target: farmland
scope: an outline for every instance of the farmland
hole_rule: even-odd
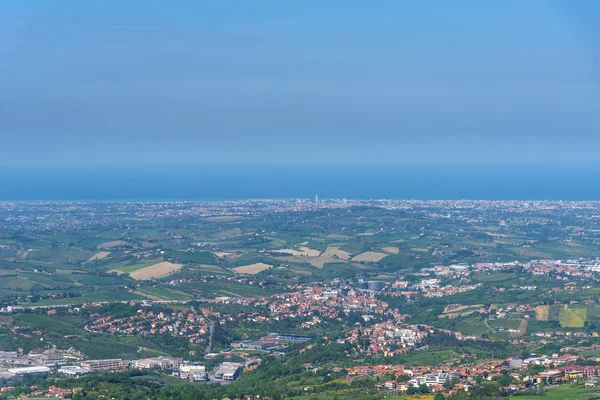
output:
[[[147,280],[157,278],[162,278],[170,275],[178,271],[182,266],[182,264],[176,264],[169,262],[165,261],[147,266],[142,268],[138,268],[128,274],[134,279],[137,280]]]
[[[377,262],[387,256],[387,254],[377,252],[369,251],[357,255],[352,258],[352,261],[361,262]]]
[[[586,317],[587,312],[585,308],[569,308],[560,310],[559,318],[559,322],[561,327],[568,328],[579,328],[583,327]]]
[[[30,211],[20,214],[0,209],[0,300],[7,313],[0,318],[0,349],[74,348],[89,357],[127,357],[133,359],[161,355],[180,356],[212,366],[230,357],[235,361],[250,360],[239,381],[258,375],[281,386],[276,398],[360,395],[351,387],[366,378],[374,395],[392,398],[383,383],[404,378],[404,367],[422,375],[437,370],[490,373],[492,380],[469,375],[466,382],[477,390],[482,385],[497,386],[497,378],[513,358],[545,360],[538,366],[512,370],[511,378],[525,394],[530,392],[524,377],[554,365],[595,364],[600,344],[600,278],[595,269],[600,232],[593,203],[564,207],[563,203],[517,205],[476,202],[332,202],[318,205],[297,201],[217,203],[18,205]],[[230,350],[274,332],[309,337],[310,345],[285,342],[268,357],[264,351]],[[196,385],[220,399],[226,392],[233,398],[247,394],[234,384],[215,387]],[[565,394],[569,387],[574,397],[587,392],[567,386],[547,389],[546,396]],[[218,359],[204,358],[211,325],[214,330],[212,349]],[[581,256],[574,260],[534,259],[530,257],[566,255]],[[381,365],[395,371],[373,376]],[[151,376],[161,382],[160,372]]]
[[[256,274],[272,267],[271,265],[263,263],[255,263],[253,264],[247,265],[234,268],[233,269],[236,273],[241,274]]]

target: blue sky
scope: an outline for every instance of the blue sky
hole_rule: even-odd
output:
[[[296,164],[461,163],[599,163],[600,153],[600,2],[594,1],[351,1],[246,1],[209,0],[195,1],[52,1],[0,0],[0,165],[105,164]]]

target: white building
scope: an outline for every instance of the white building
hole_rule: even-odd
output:
[[[50,368],[43,366],[36,366],[34,367],[29,367],[17,368],[9,369],[8,372],[13,376],[39,375],[46,374],[50,372]]]

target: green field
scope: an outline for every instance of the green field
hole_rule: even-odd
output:
[[[516,274],[515,273],[493,272],[480,272],[473,275],[473,279],[483,282],[499,282],[515,278]]]
[[[193,298],[191,295],[173,289],[162,287],[141,287],[136,289],[141,293],[145,294],[165,300],[190,300]]]
[[[71,333],[73,330],[73,326],[46,315],[30,313],[32,314],[25,314],[15,315],[13,324],[16,326],[27,326],[33,329],[38,329],[61,333]]]
[[[433,366],[452,359],[460,357],[460,355],[452,350],[439,350],[437,351],[419,351],[411,352],[406,356],[406,360],[407,364],[418,365],[429,365]]]
[[[466,335],[473,336],[480,336],[485,333],[490,333],[491,331],[485,326],[483,318],[479,316],[473,316],[475,317],[470,317],[458,322],[457,323],[457,330],[462,333]]]
[[[585,308],[570,308],[566,310],[560,310],[559,318],[559,322],[562,328],[579,328],[583,327],[586,319],[587,311]]]
[[[162,261],[154,261],[152,262],[142,263],[130,265],[125,266],[117,268],[117,270],[126,273],[130,273],[140,269],[145,268],[154,264],[161,262]]]
[[[206,251],[200,252],[192,252],[172,251],[167,252],[167,256],[181,262],[191,262],[201,264],[214,264],[218,262],[218,258],[211,253]]]
[[[522,320],[514,319],[496,319],[494,320],[489,320],[488,323],[491,326],[497,329],[499,328],[512,329],[519,329],[520,324]]]
[[[569,385],[563,385],[563,386],[551,388],[546,391],[543,396],[538,395],[524,396],[511,396],[510,398],[521,400],[537,400],[541,399],[548,400],[586,400],[592,398],[597,398],[592,395],[600,393],[600,389],[586,389]]]

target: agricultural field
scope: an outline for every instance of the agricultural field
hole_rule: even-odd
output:
[[[110,249],[116,247],[125,246],[129,244],[128,242],[121,240],[117,240],[115,241],[111,241],[102,243],[97,246],[98,249]]]
[[[117,268],[110,271],[108,272],[115,272],[118,274],[124,274],[122,273],[130,274],[136,271],[150,266],[156,263],[152,262],[147,262],[145,263],[144,263],[129,265]]]
[[[234,268],[233,269],[236,273],[241,274],[256,274],[265,270],[272,268],[272,266],[268,264],[262,263],[256,263],[248,265],[247,265]]]
[[[584,325],[586,319],[587,311],[585,308],[565,308],[560,311],[559,318],[559,322],[562,328],[582,328]]]
[[[473,305],[464,305],[456,307],[457,306],[446,306],[443,313],[439,316],[442,318],[454,318],[460,316],[466,316],[478,311],[484,304],[475,304]]]
[[[106,251],[103,251],[96,254],[89,259],[89,261],[100,260],[110,255],[110,252]]]
[[[368,251],[357,255],[352,258],[352,261],[359,262],[377,262],[381,260],[387,256],[387,254],[372,251]]]
[[[564,306],[557,304],[554,305],[544,305],[536,306],[535,309],[536,316],[536,320],[541,321],[559,321],[559,314],[562,307]]]
[[[517,400],[538,400],[542,399],[547,400],[586,400],[595,398],[594,394],[598,395],[600,391],[596,389],[583,388],[576,385],[564,385],[564,386],[548,388],[545,392],[543,396],[535,395],[527,396],[529,395],[512,396],[509,398]]]
[[[182,264],[176,264],[169,262],[164,261],[159,263],[153,264],[146,267],[137,269],[129,273],[132,278],[136,280],[144,280],[157,279],[165,277],[175,273],[182,267]]]
[[[286,255],[290,255],[298,257],[317,257],[322,254],[319,250],[311,249],[305,246],[301,246],[296,249],[286,249],[272,250],[271,253],[278,254]]]

